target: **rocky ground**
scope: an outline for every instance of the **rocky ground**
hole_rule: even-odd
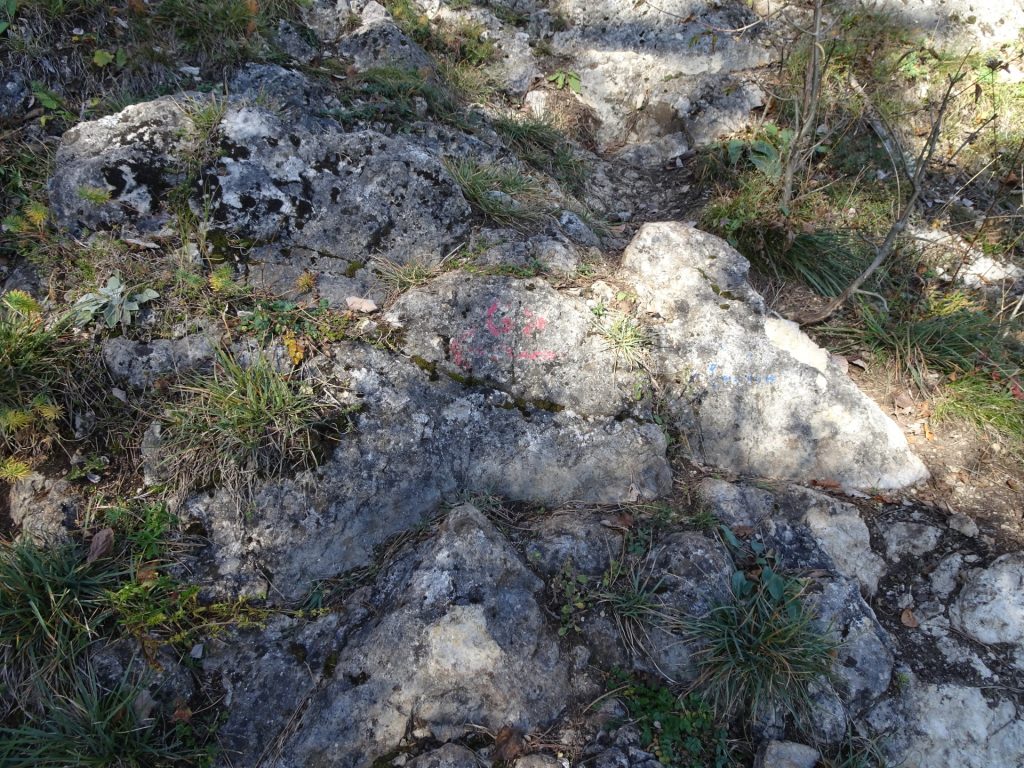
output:
[[[777,63],[771,27],[743,3],[523,1],[392,4],[315,0],[272,31],[276,57],[233,66],[217,89],[176,89],[63,131],[46,188],[47,231],[92,258],[95,285],[67,285],[84,271],[72,250],[42,262],[8,258],[5,290],[30,292],[52,316],[114,273],[159,295],[140,301],[137,320],[80,332],[75,353],[102,372],[103,406],[132,419],[102,434],[121,449],[40,457],[1,494],[5,533],[47,552],[71,544],[99,563],[127,538],[109,510],[160,502],[172,517],[160,556],[134,558],[131,578],[149,592],[164,577],[191,601],[173,621],[162,615],[81,652],[104,691],[131,677],[143,728],[213,732],[198,763],[228,766],[596,766],[1024,766],[1024,565],[1015,460],[1007,458],[996,506],[977,483],[956,491],[952,468],[886,384],[816,343],[753,288],[748,261],[725,241],[694,226],[702,195],[693,152],[748,126],[770,99],[759,73]],[[414,30],[464,25],[494,45],[490,68],[513,116],[484,103],[452,104],[438,86],[440,65]],[[225,413],[198,420],[216,401],[212,381],[241,381],[248,369],[285,388],[283,413],[256,452],[237,454]],[[22,681],[11,671],[2,690],[5,738],[53,713],[44,704],[14,704]],[[568,143],[528,153],[507,123],[534,117],[559,125]],[[0,116],[14,126],[33,105],[30,72],[6,74]],[[68,413],[68,428],[83,442],[107,427],[100,406]],[[1021,9],[1009,8],[1004,21],[959,19],[970,34],[999,40]],[[38,763],[19,745],[1,753],[14,765],[75,764],[69,757]],[[316,415],[292,433],[279,426],[302,407]],[[264,415],[278,405],[269,394],[252,407]],[[566,173],[577,161],[589,169],[582,180]]]

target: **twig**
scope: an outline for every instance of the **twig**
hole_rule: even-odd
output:
[[[957,72],[950,79],[928,138],[917,159],[912,184],[911,196],[898,219],[891,227],[881,245],[877,250],[875,258],[863,273],[859,276],[838,296],[821,311],[795,319],[800,325],[809,325],[819,323],[827,319],[852,296],[875,271],[891,256],[899,237],[906,228],[920,196],[920,184],[923,178],[924,172],[936,149],[944,116],[952,101],[953,90],[964,77],[965,58]]]

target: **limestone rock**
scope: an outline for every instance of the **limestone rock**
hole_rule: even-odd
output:
[[[950,611],[952,621],[959,629],[980,642],[991,644],[996,643],[1024,643],[1024,553],[1012,553],[997,558],[989,567],[972,572]]]
[[[316,472],[266,484],[258,494],[249,519],[240,519],[233,499],[223,492],[195,497],[189,504],[189,515],[205,528],[212,545],[196,568],[224,592],[263,593],[266,589],[265,574],[273,574],[272,599],[302,597],[312,582],[367,563],[375,546],[431,514],[445,497],[461,492],[491,493],[511,499],[555,505],[572,499],[603,503],[655,498],[672,487],[664,436],[656,425],[627,420],[588,420],[565,412],[519,411],[502,392],[467,388],[444,377],[432,382],[429,373],[390,354],[353,344],[342,344],[335,349],[335,380],[349,380],[349,402],[363,404],[353,432],[342,436],[334,454]]]
[[[166,97],[126,107],[119,113],[79,124],[64,134],[55,161],[56,172],[49,182],[50,211],[56,222],[73,233],[103,230],[119,225],[132,224],[140,231],[156,231],[171,219],[165,206],[167,193],[186,179],[182,158],[188,147],[188,136],[195,126],[187,113],[184,98]],[[103,195],[110,199],[100,203]]]
[[[795,742],[769,741],[762,745],[755,758],[754,768],[814,768],[820,756],[819,752],[812,747]]]
[[[536,598],[543,584],[525,568],[514,551],[477,510],[466,505],[453,511],[436,536],[397,561],[383,577],[375,596],[381,616],[357,632],[339,656],[335,673],[314,696],[275,765],[284,768],[315,765],[366,766],[398,745],[411,721],[441,742],[461,736],[470,722],[496,730],[507,724],[527,731],[548,724],[566,706],[566,666]]]
[[[79,512],[83,509],[83,500],[72,485],[64,479],[47,477],[37,472],[32,473],[13,483],[8,494],[8,512],[12,522],[22,538],[28,539],[40,545],[65,541],[68,537],[68,532],[77,528]]]
[[[593,315],[580,300],[560,294],[543,281],[496,277],[468,280],[461,274],[450,272],[423,288],[410,291],[399,299],[385,320],[404,331],[403,350],[426,361],[449,375],[482,381],[528,403],[547,403],[585,415],[608,416],[629,412],[635,383],[645,379],[643,373],[623,370],[609,346],[596,330]]]
[[[820,363],[816,347],[808,338],[765,317],[763,301],[746,282],[748,262],[720,239],[680,223],[658,223],[643,226],[624,254],[621,281],[631,281],[639,298],[639,310],[647,315],[657,337],[655,364],[665,386],[669,409],[697,459],[739,473],[799,481],[826,480],[856,488],[899,488],[927,478],[927,470],[910,449],[900,428],[834,366]]]
[[[147,389],[158,379],[169,374],[177,376],[211,365],[214,355],[214,348],[209,338],[201,333],[175,340],[159,339],[149,342],[136,342],[123,337],[106,338],[102,344],[103,359],[114,381],[138,392]]]
[[[650,144],[665,136],[688,130],[691,118],[705,110],[696,105],[716,89],[720,95],[727,90],[719,84],[724,75],[769,63],[771,56],[751,35],[735,37],[709,34],[709,27],[729,28],[742,26],[754,19],[750,11],[735,3],[696,6],[688,0],[669,0],[658,5],[621,3],[616,0],[561,0],[558,9],[571,22],[566,30],[555,33],[551,42],[557,55],[568,58],[581,79],[579,98],[596,114],[600,124],[597,131],[598,144],[605,148],[620,143]],[[713,120],[705,120],[697,129],[702,136],[713,134]]]
[[[907,693],[904,709],[889,709],[876,713],[877,722],[893,730],[888,743],[892,761],[908,768],[932,768],[938,765],[955,765],[964,768],[990,768],[994,766],[1018,766],[1024,763],[1024,720],[1013,703],[1005,698],[994,697],[990,700],[981,689],[952,684],[914,684]]]
[[[408,768],[479,768],[480,762],[476,755],[466,747],[454,744],[447,744],[419,756],[408,764]]]

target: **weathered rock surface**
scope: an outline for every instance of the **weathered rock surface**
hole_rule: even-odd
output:
[[[910,450],[900,429],[847,376],[828,363],[828,355],[791,324],[765,316],[763,301],[746,283],[747,261],[720,239],[683,224],[665,223],[644,225],[624,253],[621,280],[629,280],[639,298],[639,309],[658,335],[654,351],[655,369],[665,383],[669,408],[693,455],[702,461],[739,473],[799,481],[825,480],[856,488],[898,488],[920,481],[929,473]]]
[[[981,689],[951,684],[915,684],[906,694],[901,707],[883,706],[872,714],[873,720],[889,733],[886,742],[892,761],[909,768],[931,768],[938,765],[962,766],[966,768],[990,768],[994,766],[1019,766],[1024,764],[1024,721],[1013,702],[995,697],[990,701]]]
[[[877,590],[879,580],[885,572],[885,561],[872,551],[869,531],[856,507],[839,501],[823,493],[796,486],[781,486],[770,491],[755,486],[729,483],[707,478],[700,483],[700,494],[716,516],[726,525],[750,527],[759,533],[770,546],[778,546],[786,558],[785,564],[790,567],[824,567],[850,579],[859,581],[866,594],[871,595]]]
[[[462,274],[450,273],[432,282],[428,287],[412,290],[402,296],[385,319],[403,331],[403,350],[432,364],[445,374],[481,381],[525,402],[547,404],[585,415],[610,416],[629,412],[636,382],[646,377],[620,369],[614,352],[596,330],[593,315],[580,300],[561,295],[542,280],[519,280],[500,276],[467,281]]]
[[[171,219],[165,205],[167,193],[185,180],[185,169],[181,159],[188,148],[188,136],[195,126],[187,114],[184,98],[166,97],[126,107],[119,113],[79,124],[64,134],[55,161],[57,172],[51,179],[48,188],[51,214],[59,225],[73,233],[111,229],[115,226],[130,224],[140,231],[156,231]],[[98,203],[105,196],[110,199]]]
[[[213,547],[207,577],[227,590],[262,593],[266,588],[266,574],[272,574],[272,597],[296,598],[307,592],[312,582],[367,563],[375,546],[433,513],[443,498],[459,492],[491,493],[511,499],[556,504],[573,499],[607,504],[666,494],[671,482],[664,435],[656,425],[610,419],[592,421],[566,412],[553,414],[542,410],[520,411],[504,392],[467,388],[444,377],[432,382],[426,372],[389,354],[350,343],[335,350],[336,378],[349,381],[349,401],[363,405],[352,434],[343,436],[332,457],[315,472],[267,484],[258,495],[249,519],[239,519],[234,501],[224,492],[194,498],[188,512],[205,526]]]
[[[971,574],[950,611],[951,619],[957,628],[982,643],[1024,643],[1024,553],[1013,553],[997,558],[988,568],[976,570]]]
[[[63,542],[68,538],[68,532],[78,527],[78,515],[83,509],[83,500],[71,483],[62,479],[48,477],[33,471],[28,476],[13,482],[8,493],[7,506],[11,521],[19,531],[21,537],[41,545]]]
[[[754,768],[814,768],[820,757],[819,751],[807,745],[794,742],[776,741],[768,741],[759,749],[754,762]]]
[[[730,97],[713,107],[717,97],[737,90],[720,86],[721,79],[730,73],[766,64],[772,57],[751,35],[717,35],[711,28],[729,29],[748,25],[755,17],[739,4],[723,3],[712,6],[677,0],[654,5],[621,3],[614,0],[561,0],[557,8],[569,22],[567,29],[555,33],[551,44],[557,54],[568,58],[581,80],[579,98],[593,110],[600,122],[597,132],[598,143],[606,148],[618,144],[649,144],[676,133],[684,137],[693,126],[698,139],[717,138],[715,124],[728,131],[735,128],[724,115],[731,111],[744,119],[754,105],[750,99]],[[716,112],[702,119],[703,112]]]
[[[527,731],[548,724],[566,706],[567,668],[535,597],[543,586],[478,510],[467,506],[453,510],[436,537],[399,559],[383,576],[373,600],[382,617],[358,631],[338,657],[335,673],[312,697],[303,716],[274,766],[366,766],[399,744],[410,725],[443,742],[461,736],[469,724],[481,724],[494,730],[508,724]]]
[[[208,366],[214,358],[214,345],[206,335],[196,334],[175,340],[159,339],[149,342],[138,342],[122,337],[117,337],[104,340],[102,346],[103,359],[114,381],[137,391],[147,389],[158,379],[169,374],[180,375]]]

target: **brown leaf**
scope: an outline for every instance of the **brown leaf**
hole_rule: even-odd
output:
[[[838,490],[842,488],[841,483],[830,479],[825,479],[823,480],[812,480],[810,485],[825,489],[834,490]]]
[[[92,539],[86,561],[87,563],[91,563],[100,558],[108,555],[113,548],[114,538],[114,532],[112,528],[108,527],[97,532]]]
[[[736,525],[732,527],[732,531],[737,538],[745,539],[751,537],[754,533],[754,528],[747,525]]]
[[[190,723],[193,714],[190,708],[181,702],[176,708],[171,718],[172,722],[179,722]]]
[[[144,583],[156,580],[158,576],[158,572],[156,568],[150,567],[142,567],[137,571],[136,578],[139,583]]]
[[[909,628],[919,628],[919,622],[911,608],[906,608],[901,614],[900,619],[903,625]]]
[[[503,726],[498,732],[495,739],[494,761],[499,761],[510,762],[518,757],[524,752],[526,744],[522,732],[515,728],[510,726]]]
[[[610,519],[605,519],[601,521],[602,525],[609,528],[622,529],[629,529],[633,527],[634,523],[633,515],[628,512],[623,511],[618,513]]]

